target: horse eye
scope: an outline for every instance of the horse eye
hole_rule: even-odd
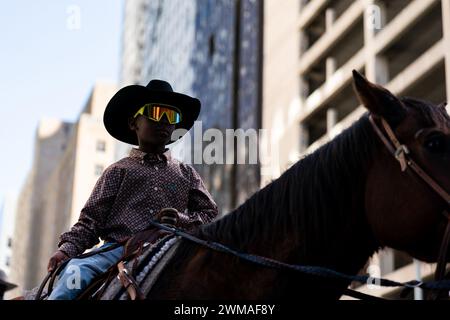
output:
[[[442,153],[444,152],[446,147],[445,144],[445,137],[441,135],[435,135],[426,140],[425,145],[426,149],[433,153]]]

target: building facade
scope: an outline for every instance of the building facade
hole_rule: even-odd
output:
[[[193,85],[193,90],[201,100],[204,107],[200,116],[204,130],[211,128],[219,129],[225,137],[227,129],[257,130],[261,128],[261,77],[262,19],[263,1],[216,1],[212,0],[206,1],[198,1],[196,38],[193,65],[196,71],[196,76]],[[197,166],[214,198],[218,200],[222,213],[228,212],[243,202],[260,187],[260,164],[250,164],[248,157],[249,146],[239,149],[235,139],[235,143],[233,164],[206,164],[202,166]],[[237,159],[241,156],[246,159],[245,164],[238,164]]]
[[[202,110],[199,118],[203,131],[213,127],[223,131],[240,127],[256,129],[260,128],[260,62],[260,26],[262,14],[261,1],[245,0],[241,1],[227,0],[166,0],[162,1],[149,1],[142,8],[141,15],[145,16],[144,39],[143,49],[144,57],[142,64],[136,66],[140,71],[139,83],[146,85],[150,79],[161,79],[170,82],[176,90],[199,98],[202,103]],[[191,134],[191,141],[186,141],[189,137],[184,138],[172,148],[174,153],[179,155],[182,161],[194,163],[219,206],[221,212],[226,213],[259,188],[259,165],[233,165],[215,164],[195,163],[194,154],[202,151],[205,146],[201,143],[195,143]],[[129,56],[123,55],[122,85],[131,84],[127,75]],[[136,41],[131,37],[123,37],[123,48],[134,46],[128,41]],[[190,152],[185,150],[191,145]],[[235,152],[247,152],[239,150]]]
[[[124,83],[131,84],[139,83],[141,79],[141,73],[143,69],[144,53],[146,16],[147,8],[151,2],[148,0],[136,0],[134,1],[126,1],[124,8],[123,28],[122,33],[123,44],[121,50],[122,64],[120,70],[120,77]]]
[[[58,240],[61,233],[67,231],[78,219],[81,210],[89,197],[95,183],[105,168],[117,160],[116,142],[107,132],[103,124],[103,112],[107,103],[117,89],[115,85],[103,83],[98,83],[93,89],[83,110],[75,123],[65,123],[58,120],[43,120],[39,125],[36,137],[34,163],[20,194],[13,243],[13,257],[11,265],[11,280],[20,286],[8,295],[12,296],[20,294],[23,289],[29,290],[39,285],[47,273],[47,264],[50,257],[57,249]]]
[[[16,290],[9,292],[13,296],[20,294],[20,289],[25,288],[30,288],[38,282],[37,275],[35,271],[38,267],[40,244],[42,238],[47,236],[47,232],[43,232],[46,227],[42,219],[46,214],[43,203],[46,195],[43,191],[43,186],[45,186],[48,178],[61,159],[65,151],[67,143],[73,130],[73,124],[54,119],[44,119],[40,121],[36,133],[33,161],[31,169],[19,194],[16,214],[14,234],[12,242],[13,255],[12,256],[10,280],[19,286]]]
[[[9,192],[5,197],[2,208],[0,210],[0,269],[4,271],[8,277],[9,276],[11,267],[12,251],[13,238],[14,230],[14,225],[16,212],[17,202],[17,196]]]
[[[365,112],[352,90],[352,70],[356,69],[367,76],[369,80],[382,84],[397,95],[418,97],[437,103],[445,102],[450,93],[450,0],[287,0],[281,7],[277,0],[266,0],[265,13],[264,35],[263,127],[274,132],[271,137],[279,148],[279,166],[266,176],[268,182],[305,155],[311,153],[348,127]],[[391,250],[386,250],[374,258],[371,264],[378,267],[378,274],[400,281],[428,277],[433,270],[431,266],[416,262],[410,256]],[[384,289],[376,290],[360,289],[372,294],[398,297],[398,293]]]

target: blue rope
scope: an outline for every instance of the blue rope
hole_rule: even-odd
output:
[[[238,252],[222,244],[215,242],[202,240],[190,234],[175,228],[150,220],[150,224],[156,227],[172,233],[185,239],[217,251],[228,253],[250,262],[267,267],[283,270],[291,270],[306,274],[322,277],[343,280],[365,284],[376,284],[383,287],[392,287],[415,288],[434,290],[450,290],[450,280],[433,281],[423,282],[415,280],[404,283],[398,282],[392,280],[361,275],[354,276],[346,274],[327,268],[315,266],[295,265],[289,264],[268,258],[256,255]]]

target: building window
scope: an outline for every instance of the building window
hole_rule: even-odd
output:
[[[105,152],[106,150],[106,142],[102,140],[98,140],[96,146],[96,150],[100,152]]]
[[[95,174],[96,176],[100,176],[103,172],[104,168],[102,165],[96,165],[95,168]]]
[[[215,42],[215,37],[212,33],[212,35],[210,35],[209,39],[208,43],[209,41],[209,58],[212,59],[213,55],[214,57],[216,47]]]
[[[12,238],[8,238],[7,244],[8,248],[11,248],[12,246]]]

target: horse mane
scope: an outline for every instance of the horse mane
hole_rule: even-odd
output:
[[[224,217],[209,224],[201,226],[198,230],[198,236],[211,240],[219,241],[237,249],[244,250],[256,242],[273,242],[276,235],[294,234],[293,245],[300,245],[302,253],[329,245],[330,239],[336,239],[336,233],[352,233],[359,232],[354,228],[361,228],[363,216],[361,209],[364,205],[365,176],[374,154],[378,141],[366,115],[359,120],[333,140],[296,163],[278,178],[253,195],[236,209]]]

